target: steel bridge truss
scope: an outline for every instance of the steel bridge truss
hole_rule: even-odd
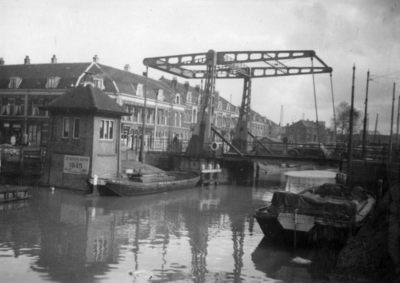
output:
[[[235,147],[241,151],[247,151],[247,134],[250,129],[251,83],[252,78],[261,78],[312,74],[331,73],[333,68],[327,66],[312,50],[282,51],[233,51],[217,52],[210,50],[206,53],[200,53],[180,55],[149,58],[145,58],[143,62],[146,66],[187,79],[205,79],[205,85],[204,92],[201,98],[200,112],[198,111],[197,123],[191,140],[188,147],[188,154],[201,154],[210,150],[206,145],[211,144],[211,125],[215,121],[214,108],[214,101],[215,83],[216,79],[243,79],[244,83],[242,100],[239,117],[232,143]],[[317,66],[305,66],[304,61],[305,58],[315,59]],[[288,60],[284,63],[280,61]],[[259,66],[260,63],[264,65]]]

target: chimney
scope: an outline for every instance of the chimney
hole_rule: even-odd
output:
[[[0,66],[4,65],[5,62],[4,61],[2,57],[0,59]]]
[[[30,63],[30,59],[29,56],[26,56],[24,60],[24,64],[27,65],[31,64]]]
[[[52,59],[51,57],[51,62],[52,64],[56,64],[57,63],[57,59],[55,55],[53,55]]]
[[[174,76],[172,80],[172,85],[175,90],[177,86],[177,77]]]
[[[93,62],[98,63],[99,62],[99,58],[96,54],[93,58]]]
[[[198,93],[200,93],[200,85],[196,85],[195,87],[195,91]]]
[[[131,69],[130,68],[129,64],[126,64],[124,67],[124,71],[129,72],[130,72]]]
[[[184,86],[185,92],[188,92],[189,90],[189,81],[185,81]]]

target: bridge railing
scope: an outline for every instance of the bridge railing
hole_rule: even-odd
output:
[[[247,146],[247,153],[261,155],[270,155],[281,156],[286,156],[290,155],[290,151],[294,150],[306,154],[312,154],[312,150],[306,151],[298,149],[314,149],[314,154],[318,157],[318,143],[263,143],[263,145],[269,149],[269,151],[265,149],[261,145],[249,142]],[[189,143],[189,139],[180,139],[176,140],[165,137],[160,137],[156,138],[152,137],[146,137],[144,144],[144,151],[150,151],[167,152],[176,154],[185,153]],[[366,148],[365,160],[372,160],[385,162],[389,161],[389,151],[387,146],[377,145],[368,145]],[[347,159],[347,145],[344,143],[338,143],[336,144],[321,144],[321,149],[327,152],[326,157],[332,158]],[[228,153],[230,148],[228,144],[222,141],[217,141],[218,147],[216,150],[211,150],[211,154],[218,155]],[[362,146],[353,146],[353,160],[363,160],[362,155]],[[400,147],[391,151],[391,160],[395,162],[400,162]],[[136,150],[140,150],[140,141],[139,141],[132,145],[132,149]],[[204,144],[204,150],[199,149],[199,156],[202,151],[211,149],[211,144]]]

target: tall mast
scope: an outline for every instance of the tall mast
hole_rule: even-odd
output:
[[[347,182],[348,185],[351,185],[352,179],[351,169],[352,161],[352,145],[353,125],[354,105],[354,91],[355,71],[355,66],[354,64],[353,69],[352,86],[351,99],[350,118],[349,132],[348,157],[348,164],[347,168],[348,172],[347,173],[348,177]]]
[[[366,147],[365,149],[366,143],[366,131],[367,122],[368,96],[369,78],[370,73],[368,69],[367,76],[367,81],[366,92],[365,105],[364,122],[363,127],[364,125],[363,131],[362,148],[362,158],[364,159],[366,156]]]
[[[389,162],[391,162],[392,148],[392,144],[393,126],[394,111],[395,97],[395,93],[396,83],[394,83],[393,86],[393,99],[392,103],[391,120],[390,130],[389,145]]]

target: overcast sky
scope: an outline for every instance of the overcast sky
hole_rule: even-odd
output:
[[[206,52],[211,49],[219,51],[313,50],[329,66],[333,68],[333,89],[335,104],[345,101],[351,102],[352,68],[356,65],[355,92],[355,107],[364,111],[367,75],[369,68],[372,80],[369,85],[369,129],[374,131],[377,113],[379,114],[378,131],[389,135],[392,106],[393,84],[400,82],[400,2],[396,0],[339,0],[333,1],[315,0],[287,1],[283,0],[243,1],[185,1],[85,0],[32,1],[0,0],[0,56],[5,60],[5,64],[21,64],[27,54],[31,59],[31,63],[49,63],[54,53],[60,62],[90,62],[94,55],[98,55],[102,64],[122,69],[128,63],[134,73],[141,74],[145,69],[142,59],[150,57]],[[251,108],[279,124],[283,104],[283,124],[291,123],[303,118],[314,120],[316,116],[312,80],[310,75],[288,77],[253,79]],[[331,83],[328,74],[315,75],[319,121],[326,121],[329,126],[333,115]],[[243,80],[218,80],[216,87],[222,96],[238,105],[241,101]],[[396,94],[394,125],[393,130],[396,134],[397,108],[400,88],[398,84]],[[150,69],[149,76],[157,79],[163,74]],[[200,83],[191,80],[191,86]],[[164,74],[168,79],[173,76]]]

